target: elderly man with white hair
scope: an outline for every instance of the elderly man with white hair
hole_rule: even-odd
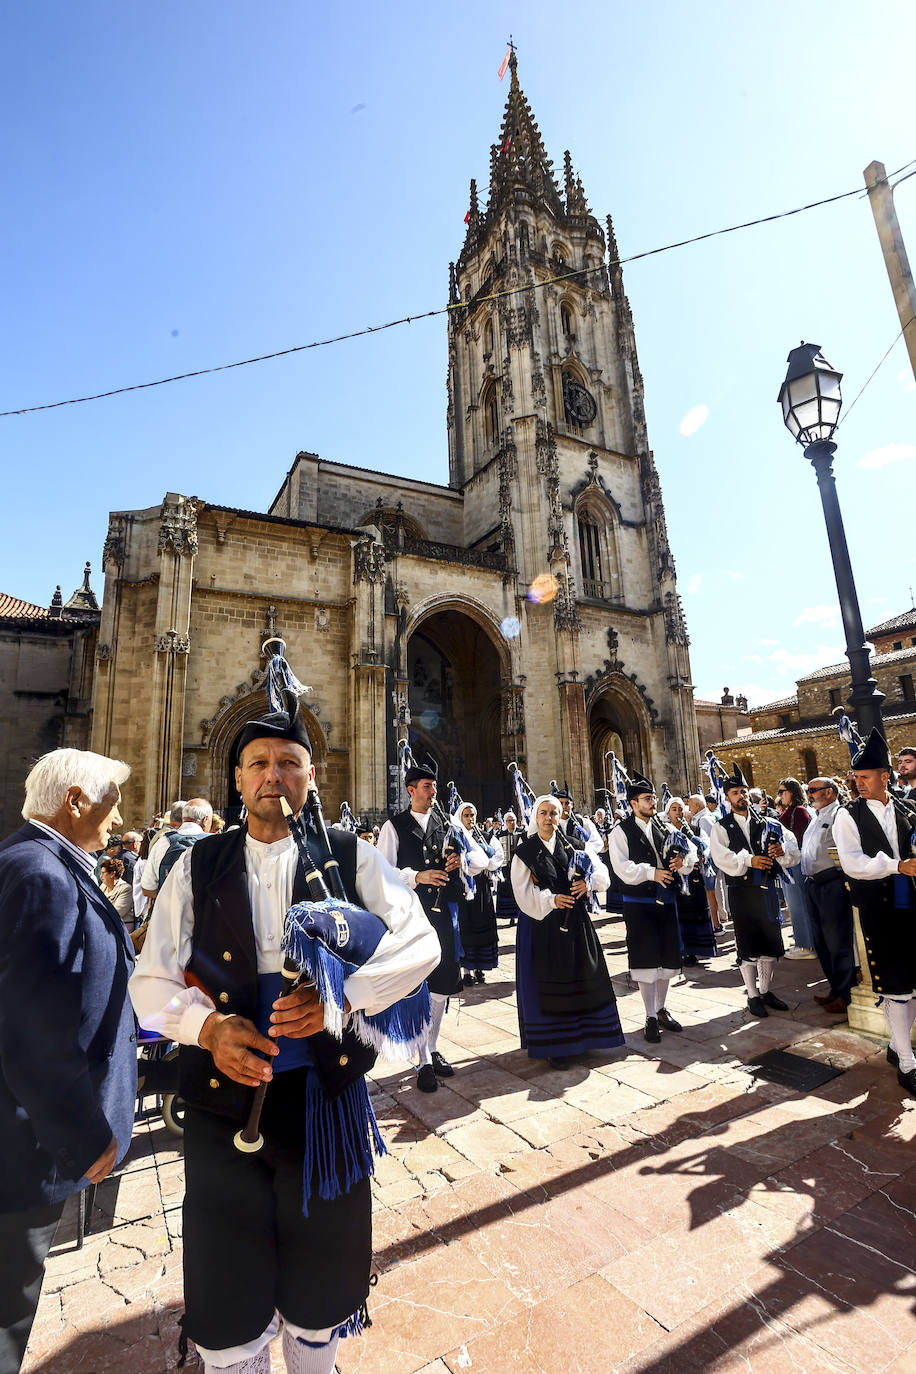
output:
[[[60,748],[40,758],[26,778],[25,825],[0,844],[0,1159],[0,1374],[17,1374],[27,1343],[43,1279],[45,1260],[66,1199],[91,1183],[99,1183],[125,1155],[131,1138],[137,1079],[135,1022],[126,990],[134,956],[120,916],[94,882],[95,853],[106,846],[112,830],[120,828],[120,787],[130,774],[126,764],[89,752]]]

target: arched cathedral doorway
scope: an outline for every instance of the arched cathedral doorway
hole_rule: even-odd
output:
[[[621,692],[609,686],[590,703],[588,716],[593,775],[596,790],[610,785],[610,759],[606,756],[613,751],[630,776],[637,772],[645,774],[647,752],[645,734],[645,723],[641,718],[641,711]]]
[[[408,703],[410,714],[409,739],[415,755],[422,760],[427,754],[439,765],[440,799],[445,805],[447,781],[453,780],[464,798],[476,805],[483,816],[504,805],[507,788],[501,746],[502,687],[506,676],[503,658],[490,634],[472,616],[450,607],[427,615],[411,631],[407,646]]]

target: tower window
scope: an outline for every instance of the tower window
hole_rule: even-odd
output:
[[[492,355],[494,348],[494,333],[492,321],[488,319],[485,324],[483,337],[484,353],[488,355]]]
[[[916,688],[914,688],[914,679],[912,674],[907,674],[899,676],[899,682],[902,700],[913,701],[916,697]]]
[[[580,556],[583,580],[583,590],[585,595],[601,599],[605,594],[599,525],[589,513],[584,513],[579,516],[578,525]]]
[[[564,336],[568,337],[572,335],[573,331],[572,326],[572,317],[569,307],[565,303],[560,305],[560,316],[561,330]]]
[[[498,400],[495,386],[491,380],[485,391],[482,402],[484,426],[484,435],[486,444],[491,447],[498,443],[500,429]]]

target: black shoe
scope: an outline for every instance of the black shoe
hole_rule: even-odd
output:
[[[657,1017],[647,1017],[644,1030],[644,1037],[647,1042],[655,1044],[660,1043],[661,1039],[659,1028],[659,1021]]]
[[[438,1082],[434,1068],[432,1064],[425,1064],[419,1067],[417,1075],[417,1086],[420,1091],[427,1093],[431,1093],[437,1091],[438,1087]]]
[[[767,991],[763,996],[763,1000],[767,1007],[779,1011],[786,1011],[789,1009],[788,1004],[777,997],[771,991]]]
[[[899,1063],[899,1054],[888,1044],[886,1055],[887,1062],[893,1067],[898,1067]]]
[[[474,979],[477,984],[481,985],[485,983],[485,973],[481,970],[474,970]]]
[[[557,1070],[563,1070],[569,1067],[571,1061],[569,1057],[555,1057],[547,1057],[547,1063],[550,1068]]]
[[[674,1019],[665,1007],[658,1010],[657,1019],[659,1026],[668,1031],[675,1032],[680,1032],[683,1028],[681,1024]]]
[[[463,987],[471,987],[474,982],[474,976],[470,971],[463,973],[462,980]]]
[[[698,957],[693,954],[684,954],[682,958],[682,965],[691,967],[699,965]]]
[[[748,1009],[754,1017],[763,1018],[768,1017],[768,1012],[763,998],[759,996],[749,998]]]
[[[448,1078],[454,1076],[455,1072],[454,1068],[450,1065],[438,1051],[434,1051],[431,1056],[433,1069],[435,1074],[438,1078]]]
[[[899,1084],[907,1090],[912,1095],[916,1098],[916,1068],[905,1072],[898,1069],[897,1076]]]

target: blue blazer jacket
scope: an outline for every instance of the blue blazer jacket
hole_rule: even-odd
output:
[[[137,1084],[135,1021],[126,989],[133,964],[133,948],[116,910],[60,842],[28,823],[0,844],[0,1202],[1,1214],[61,1201],[85,1185],[85,1172],[116,1136],[120,1161],[130,1145]]]

